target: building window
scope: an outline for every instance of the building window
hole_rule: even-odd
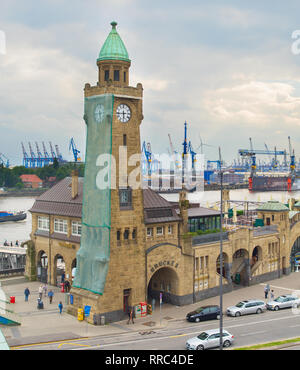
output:
[[[128,240],[129,238],[129,230],[127,229],[125,229],[124,234],[124,240]]]
[[[117,230],[117,241],[120,241],[121,239],[121,231],[119,230]]]
[[[104,80],[107,81],[109,80],[109,70],[105,70],[104,73]]]
[[[132,207],[132,192],[131,188],[126,188],[128,189],[119,189],[119,196],[120,204],[120,208],[124,208],[128,209],[128,208]]]
[[[42,230],[49,231],[49,219],[48,217],[44,217],[38,216],[38,230]]]
[[[67,222],[67,220],[59,219],[54,219],[54,230],[55,232],[67,234],[68,227]]]
[[[117,70],[114,70],[114,81],[119,81],[120,79],[120,73],[119,72],[121,71]]]
[[[123,134],[123,146],[127,146],[127,135],[125,134]]]
[[[81,223],[82,222],[72,221],[72,235],[79,236],[81,235]]]
[[[169,225],[168,228],[168,234],[172,234],[173,233],[173,229],[172,225]]]
[[[136,234],[137,232],[135,228],[134,227],[132,234],[132,239],[135,240],[136,238]]]
[[[153,235],[153,228],[147,228],[147,237],[152,237]]]
[[[163,227],[157,227],[156,230],[156,235],[160,235],[158,236],[163,235]]]
[[[124,82],[126,82],[126,72],[124,72]]]

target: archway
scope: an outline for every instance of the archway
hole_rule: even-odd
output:
[[[291,271],[295,271],[296,267],[296,266],[300,264],[300,235],[295,241],[291,249],[290,260]]]
[[[250,273],[250,269],[249,254],[247,250],[243,249],[239,249],[233,254],[232,261],[232,266],[231,270],[232,278],[235,284],[240,285],[240,284],[244,285],[248,285],[249,283]],[[258,249],[255,251],[258,252]]]
[[[42,250],[38,253],[37,260],[37,279],[42,282],[44,283],[48,283],[48,258],[46,253],[44,253],[46,252]]]
[[[223,252],[222,257],[222,276],[225,278],[229,277],[228,276],[228,256],[227,254]],[[221,269],[221,265],[220,261],[221,259],[221,255],[219,255],[216,261],[216,270],[219,275],[220,275]]]
[[[162,296],[162,302],[177,305],[179,304],[178,298],[179,294],[179,281],[177,273],[171,268],[167,267],[162,267],[154,273],[149,282],[147,292],[148,302],[153,305],[154,303],[159,304],[160,300],[160,296]]]
[[[65,278],[65,262],[63,258],[60,254],[57,254],[54,259],[54,280],[56,283],[58,285],[63,282],[64,282]]]
[[[71,270],[71,283],[72,283],[75,277],[76,272],[77,262],[76,258],[72,261]]]
[[[257,262],[262,260],[262,248],[259,246],[257,246],[253,249],[251,261],[251,266],[254,266]]]

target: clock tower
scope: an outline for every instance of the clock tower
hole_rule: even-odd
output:
[[[140,168],[141,153],[140,142],[140,127],[143,117],[142,105],[143,89],[139,82],[136,87],[129,86],[129,71],[131,63],[125,46],[116,29],[117,23],[111,22],[112,28],[100,51],[97,61],[98,71],[98,81],[95,87],[86,83],[84,90],[85,109],[84,116],[87,131],[86,154],[82,216],[82,231],[80,248],[76,256],[77,262],[76,275],[72,286],[73,304],[68,307],[70,313],[77,314],[77,309],[88,305],[92,307],[89,321],[93,322],[93,317],[104,314],[107,320],[114,321],[122,319],[127,313],[128,306],[133,306],[146,299],[145,274],[145,231],[142,182]]]

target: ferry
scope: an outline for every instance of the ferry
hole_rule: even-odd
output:
[[[25,220],[27,216],[26,212],[22,211],[17,212],[1,211],[0,212],[0,222],[14,221],[18,221]]]

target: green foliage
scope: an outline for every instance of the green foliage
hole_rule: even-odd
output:
[[[71,175],[72,170],[77,169],[80,177],[84,177],[84,170],[85,166],[84,163],[77,164],[71,163],[65,163],[60,165],[54,161],[53,165],[46,166],[41,168],[27,168],[23,166],[17,166],[13,168],[7,168],[3,166],[0,166],[0,187],[13,188],[22,189],[24,186],[20,179],[20,175],[25,174],[35,174],[44,181],[51,177],[56,177],[57,181],[59,181],[66,177]]]

